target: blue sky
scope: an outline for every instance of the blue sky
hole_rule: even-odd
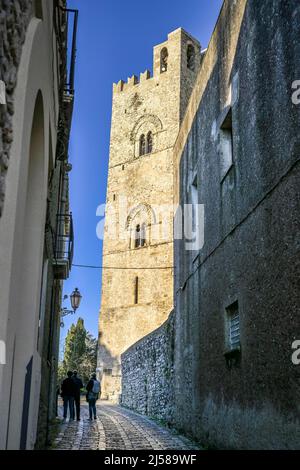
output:
[[[70,196],[75,228],[75,253],[74,264],[101,265],[102,242],[96,238],[96,226],[100,219],[96,215],[97,206],[105,202],[109,152],[109,144],[112,92],[112,83],[152,68],[152,54],[153,46],[166,40],[168,33],[181,26],[198,39],[205,49],[207,46],[222,4],[222,0],[153,0],[149,2],[134,0],[68,0],[68,7],[79,9],[76,74],[75,86],[76,90],[74,113],[70,146],[70,160],[73,166],[70,178]],[[65,282],[65,293],[70,294],[75,287],[79,288],[83,296],[82,303],[75,317],[67,317],[61,337],[62,342],[70,324],[80,316],[84,318],[87,329],[97,336],[101,289],[101,270],[80,269],[73,267],[69,280]],[[69,300],[63,304],[69,308]]]

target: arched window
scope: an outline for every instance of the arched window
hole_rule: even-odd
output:
[[[195,49],[193,45],[189,44],[187,50],[187,68],[191,70],[194,70],[195,68]]]
[[[145,136],[143,133],[140,138],[139,153],[140,156],[145,155],[146,151],[146,141]]]
[[[161,51],[160,60],[160,69],[161,73],[163,73],[167,71],[168,67],[168,50],[165,46]]]
[[[153,136],[151,131],[149,131],[147,135],[147,153],[152,153],[153,147]]]

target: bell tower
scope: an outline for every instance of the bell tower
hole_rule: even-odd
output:
[[[121,80],[113,88],[113,100],[109,168],[103,254],[102,300],[99,321],[99,348],[98,363],[102,384],[102,398],[117,402],[121,391],[121,354],[139,340],[160,326],[165,322],[173,308],[173,222],[164,208],[173,206],[173,149],[189,98],[191,94],[201,62],[201,48],[198,42],[181,28],[168,34],[168,40],[154,47],[153,77],[148,70],[140,74],[139,79],[134,75],[125,82]]]

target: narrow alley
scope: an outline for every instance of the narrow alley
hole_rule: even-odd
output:
[[[81,421],[74,421],[63,423],[59,434],[53,444],[53,450],[200,450],[196,445],[182,436],[176,435],[167,429],[160,426],[147,418],[130,411],[119,406],[107,404],[106,402],[102,402],[97,407],[97,420],[89,421],[88,410],[88,405],[82,405],[81,410]],[[62,407],[60,407],[58,416],[62,418]]]

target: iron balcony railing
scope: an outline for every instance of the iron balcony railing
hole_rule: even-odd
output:
[[[57,214],[57,226],[55,239],[54,256],[56,265],[65,265],[68,271],[70,271],[72,266],[74,250],[74,234],[72,213],[68,214]]]
[[[79,10],[73,9],[63,8],[58,0],[56,0],[56,4],[54,20],[56,34],[59,48],[61,69],[61,76],[63,91],[65,95],[74,96],[75,68],[78,20]]]
[[[78,24],[78,10],[74,10],[65,8],[66,3],[65,0],[55,0],[54,18],[55,30],[57,42],[57,61],[60,65],[59,70],[59,113],[57,155],[57,160],[68,160],[68,155],[69,141],[73,112],[75,88],[75,75],[76,53],[77,30]]]
[[[75,69],[77,46],[77,38],[78,16],[78,10],[70,9],[66,9],[65,12],[67,16],[67,32],[69,36],[70,40],[70,45],[71,49],[67,46],[67,59],[68,63],[67,68],[67,78],[65,86],[65,93],[69,95],[74,95]]]

